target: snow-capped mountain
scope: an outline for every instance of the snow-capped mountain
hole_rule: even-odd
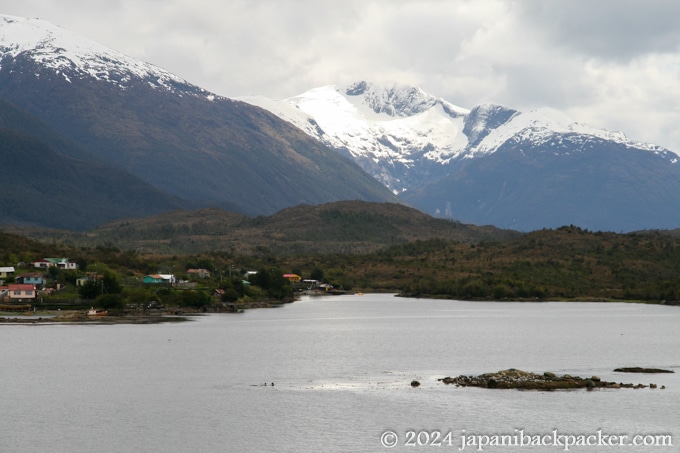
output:
[[[524,113],[501,105],[485,104],[467,110],[414,87],[396,84],[385,86],[362,82],[343,87],[325,86],[282,101],[254,98],[242,99],[265,108],[214,95],[155,66],[131,58],[42,20],[0,16],[0,101],[7,101],[19,110],[10,117],[0,115],[0,128],[30,135],[60,154],[122,169],[164,193],[249,214],[270,214],[286,207],[350,199],[397,202],[399,198],[425,212],[467,222],[523,230],[572,224],[591,229],[622,231],[649,228],[680,228],[680,166],[677,155],[666,149],[628,139],[624,134],[590,128],[548,108]],[[26,117],[50,134],[26,127]],[[57,150],[55,141],[44,143],[44,137],[63,137]],[[10,200],[9,187],[0,186]],[[74,193],[73,204],[83,194]]]
[[[680,225],[680,177],[680,165],[677,154],[659,146],[630,140],[624,133],[597,129],[575,121],[559,111],[547,108],[523,112],[496,104],[482,104],[468,110],[426,93],[416,87],[395,84],[388,87],[360,81],[345,87],[327,86],[310,90],[300,95],[279,101],[256,97],[241,99],[267,109],[324,143],[349,156],[404,200],[429,213],[474,223],[524,230],[574,223],[587,228],[610,229],[674,228]],[[639,206],[626,200],[631,198],[641,202]],[[584,188],[598,192],[588,194]],[[569,174],[559,173],[569,168]],[[514,192],[515,199],[507,199]]]
[[[26,132],[19,117],[24,116],[52,132],[41,137],[63,137],[75,147],[61,146],[58,154],[96,161],[99,165],[118,167],[160,191],[196,205],[212,205],[247,214],[271,214],[281,209],[305,203],[311,205],[348,199],[399,202],[392,193],[353,162],[267,111],[242,102],[214,95],[158,67],[129,57],[43,20],[0,16],[0,101],[7,101],[19,110],[11,120],[0,115],[0,128]],[[83,194],[73,193],[75,205]],[[0,186],[8,195],[11,188]],[[42,215],[46,222],[50,222],[50,216]],[[44,143],[51,149],[55,143]]]
[[[399,86],[383,87],[364,82],[360,82],[347,87],[329,86],[313,89],[298,96],[281,101],[274,101],[261,97],[248,97],[239,99],[262,107],[290,122],[327,145],[351,157],[370,174],[396,193],[401,192],[419,184],[424,180],[442,177],[445,173],[441,164],[458,155],[468,141],[463,131],[469,111],[427,94],[417,87]]]
[[[466,124],[470,124],[470,130],[474,133],[469,136],[473,139],[475,131],[483,135],[483,139],[471,140],[464,157],[473,157],[479,154],[489,154],[495,152],[504,144],[510,141],[527,143],[533,146],[540,146],[552,140],[557,136],[579,137],[578,142],[585,143],[589,140],[603,140],[623,145],[627,147],[654,152],[672,159],[677,159],[677,155],[657,145],[630,140],[623,132],[611,132],[606,130],[593,128],[583,123],[576,122],[563,113],[549,108],[542,108],[525,113],[516,112],[505,122],[495,125],[490,124],[486,121],[480,121],[471,115]],[[482,113],[482,117],[495,117],[499,106],[482,106],[478,109],[483,112],[491,110],[490,114]]]
[[[67,81],[77,78],[84,78],[108,82],[122,89],[128,88],[142,79],[152,87],[192,94],[202,93],[212,98],[214,95],[193,85],[161,68],[135,59],[41,19],[30,19],[12,16],[0,16],[0,54],[4,58],[28,57],[44,70],[48,70]]]
[[[557,135],[579,135],[584,142],[590,139],[602,139],[662,154],[674,160],[676,155],[658,146],[632,141],[622,133],[596,129],[574,121],[556,110],[542,109],[524,113],[500,105],[490,104],[480,105],[468,110],[426,93],[417,87],[396,84],[383,86],[363,81],[343,87],[333,85],[312,89],[300,95],[278,101],[260,97],[244,97],[239,99],[265,108],[293,124],[324,143],[350,156],[368,172],[396,193],[436,181],[450,173],[449,163],[458,159],[477,157],[495,152],[507,141],[520,141],[539,146]]]

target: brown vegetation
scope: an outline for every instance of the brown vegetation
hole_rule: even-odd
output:
[[[413,297],[435,297],[474,300],[621,300],[675,303],[680,299],[680,251],[676,246],[675,232],[647,232],[624,234],[593,232],[572,226],[521,234],[489,227],[477,227],[431,217],[401,205],[357,202],[342,202],[318,206],[301,206],[284,210],[273,216],[249,218],[216,210],[171,213],[151,219],[128,220],[108,225],[83,235],[61,233],[60,243],[55,235],[43,235],[43,239],[56,244],[44,247],[54,253],[80,259],[83,263],[102,262],[123,277],[133,277],[164,269],[180,273],[192,267],[203,267],[217,272],[214,278],[239,278],[244,270],[275,269],[295,273],[307,278],[314,274],[323,276],[324,281],[349,291],[373,291],[396,292]],[[37,246],[24,240],[14,254],[31,255]],[[8,264],[7,248],[1,261]]]

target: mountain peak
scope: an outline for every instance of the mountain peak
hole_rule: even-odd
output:
[[[260,106],[285,119],[325,144],[352,158],[366,171],[397,194],[419,184],[423,178],[437,175],[445,170],[441,163],[454,157],[465,147],[467,140],[463,133],[464,120],[469,111],[428,94],[418,87],[400,84],[379,84],[361,81],[342,87],[332,85],[311,89],[297,96],[280,101],[273,101],[260,98],[241,98],[241,100]],[[421,171],[417,168],[420,161],[427,161],[427,167]]]
[[[144,63],[42,19],[35,19],[4,15],[0,15],[0,61],[5,65],[8,59],[14,60],[26,59],[36,63],[39,67],[53,70],[57,75],[70,82],[74,79],[90,78],[111,83],[125,88],[142,80],[154,87],[171,91],[177,91],[208,95],[205,91],[194,86],[167,71],[148,63]]]
[[[352,83],[343,90],[347,96],[361,96],[365,104],[377,114],[383,113],[393,117],[408,117],[422,113],[437,105],[442,105],[444,109],[450,116],[455,117],[465,115],[468,111],[428,94],[416,86],[394,83],[382,85],[364,81]]]
[[[349,86],[345,91],[348,96],[363,96],[363,101],[377,114],[384,113],[392,117],[405,117],[420,113],[430,108],[438,101],[425,93],[417,87],[405,85],[393,84],[390,86],[382,86],[375,84],[362,81]]]
[[[557,156],[600,148],[605,143],[641,151],[650,151],[672,163],[677,162],[677,155],[656,145],[641,143],[629,139],[623,133],[597,129],[575,121],[558,110],[545,108],[522,112],[496,103],[485,103],[468,110],[431,95],[416,86],[395,83],[379,84],[363,80],[341,87],[333,85],[312,89],[300,95],[280,101],[265,101],[261,99],[243,99],[267,109],[299,127],[308,134],[356,161],[362,168],[397,194],[419,187],[445,177],[462,161],[478,158],[511,149],[535,149],[548,150]]]

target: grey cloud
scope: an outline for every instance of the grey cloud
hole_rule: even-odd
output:
[[[649,0],[645,1],[631,0],[579,0],[557,1],[527,0],[515,3],[518,15],[526,27],[534,27],[541,30],[551,46],[569,48],[592,57],[614,60],[628,60],[649,52],[676,52],[680,47],[680,28],[677,23],[680,16],[680,2],[672,0]]]

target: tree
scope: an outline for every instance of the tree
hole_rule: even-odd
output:
[[[261,268],[256,274],[251,277],[251,281],[253,284],[258,286],[267,293],[268,297],[274,298],[280,300],[287,297],[291,297],[293,293],[292,287],[287,279],[283,277],[283,272],[279,269],[272,269],[271,272],[265,268]]]
[[[250,277],[250,280],[252,284],[256,285],[265,290],[269,289],[272,281],[272,277],[271,273],[264,268],[261,268],[258,272]]]
[[[85,284],[80,287],[78,291],[81,297],[87,299],[93,299],[102,294],[121,294],[122,289],[115,275],[110,272],[105,272],[101,278],[96,278],[92,280],[88,280]]]
[[[102,282],[103,292],[107,294],[117,294],[121,293],[121,287],[116,276],[112,273],[108,272],[105,272],[103,278]]]
[[[99,281],[93,280],[89,280],[79,287],[78,291],[80,296],[85,299],[94,299],[101,294],[101,285]]]
[[[180,298],[180,305],[198,308],[208,305],[210,303],[210,299],[208,295],[203,291],[183,291]]]
[[[222,301],[225,302],[236,302],[239,298],[239,293],[233,288],[226,288],[222,296]]]
[[[225,295],[229,293],[229,298],[223,297],[223,301],[233,302],[239,298],[244,296],[244,286],[242,280],[239,279],[235,280],[230,280],[226,279],[221,283],[220,288],[225,291]]]
[[[242,280],[240,279],[236,279],[238,280],[232,280],[233,286],[233,287],[237,292],[239,296],[240,297],[244,297],[245,293],[245,286]]]
[[[319,268],[314,268],[310,274],[310,277],[312,280],[323,281],[324,277],[324,271]]]
[[[129,304],[145,304],[150,301],[158,298],[153,289],[146,287],[126,287],[123,292],[124,296]]]
[[[107,309],[116,309],[123,308],[123,300],[121,294],[101,294],[96,298],[95,303],[98,306]]]

